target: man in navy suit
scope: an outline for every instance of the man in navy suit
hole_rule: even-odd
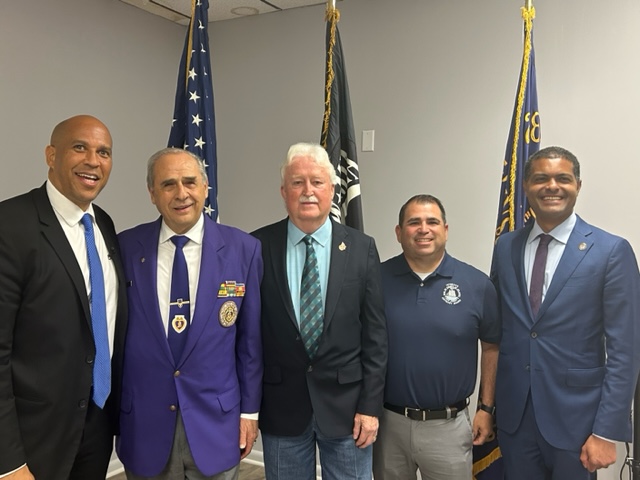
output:
[[[497,376],[496,397],[498,427],[507,476],[511,480],[566,480],[595,478],[595,470],[614,464],[616,457],[615,441],[631,441],[630,409],[639,370],[640,320],[640,277],[635,256],[628,241],[588,224],[573,212],[581,185],[579,161],[571,152],[559,147],[548,147],[532,155],[525,164],[524,188],[536,221],[527,227],[501,236],[496,244],[491,275],[500,297],[503,328]]]
[[[312,480],[316,478],[316,444],[319,448],[323,479],[371,479],[372,444],[376,438],[382,407],[387,355],[387,341],[378,253],[373,238],[328,219],[337,177],[325,150],[319,145],[301,143],[292,146],[281,169],[281,194],[285,202],[288,218],[253,232],[262,242],[265,271],[261,292],[262,304],[262,330],[265,368],[260,423],[264,449],[266,478],[270,480]],[[314,328],[307,328],[309,316],[319,321]],[[307,299],[312,292],[319,292],[312,302]],[[311,316],[306,305],[316,306]],[[313,270],[316,275],[305,275],[305,270]]]
[[[232,480],[237,478],[239,460],[250,452],[258,433],[257,418],[261,398],[262,352],[260,333],[260,281],[262,274],[262,261],[259,241],[238,229],[218,224],[202,213],[208,185],[204,163],[194,154],[180,149],[166,148],[149,158],[147,183],[151,198],[162,216],[156,221],[138,226],[119,235],[127,284],[130,319],[124,356],[121,432],[117,442],[117,451],[130,479],[152,478],[156,480]],[[180,276],[174,265],[180,249],[184,256],[186,292],[176,297],[174,291],[176,278]]]

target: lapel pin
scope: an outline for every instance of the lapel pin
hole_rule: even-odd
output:
[[[584,242],[583,242],[579,244],[578,248],[582,251],[586,249],[587,248],[587,244]]]
[[[339,250],[342,251],[346,250],[347,247],[346,246],[344,242],[341,242],[341,243],[338,247]]]
[[[146,261],[145,257],[141,257],[140,261],[142,262],[140,263],[144,263]]]

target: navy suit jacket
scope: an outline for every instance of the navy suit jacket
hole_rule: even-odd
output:
[[[73,251],[51,205],[44,186],[0,203],[0,473],[11,471],[26,463],[36,479],[56,480],[67,479],[83,436],[87,407],[91,399],[92,373],[95,350],[91,326],[90,308],[84,278]],[[94,204],[95,217],[115,267],[118,281],[118,301],[112,365],[112,388],[106,407],[115,431],[119,409],[122,350],[126,325],[126,304],[123,276],[114,226],[109,216]]]
[[[497,376],[496,397],[498,427],[512,434],[518,429],[529,393],[534,407],[538,427],[546,440],[554,447],[578,451],[591,433],[613,440],[631,441],[630,409],[639,369],[640,321],[640,277],[634,253],[627,241],[588,224],[578,217],[537,316],[533,318],[529,303],[524,270],[524,250],[531,226],[501,236],[496,244],[491,274],[500,298],[503,329]]]
[[[240,461],[239,436],[240,413],[258,413],[261,399],[262,353],[260,333],[260,283],[263,268],[259,242],[249,235],[235,228],[218,224],[205,215],[201,263],[195,309],[181,359],[175,363],[168,343],[159,308],[157,290],[157,257],[161,219],[120,233],[119,237],[123,258],[130,312],[124,359],[121,435],[117,440],[117,452],[125,467],[138,475],[147,477],[159,474],[166,465],[173,444],[178,408],[181,413],[192,455],[200,471],[208,477],[232,467]],[[222,286],[233,281],[244,285],[244,294],[230,297]],[[229,311],[230,302],[237,306],[237,316],[232,325],[223,325],[222,313]]]
[[[321,432],[328,437],[346,436],[352,434],[354,415],[358,413],[373,416],[381,415],[387,356],[386,324],[382,299],[379,256],[373,239],[358,231],[334,222],[332,226],[331,256],[325,304],[324,326],[317,354],[313,360],[309,359],[301,339],[288,285],[286,269],[287,219],[279,222],[262,228],[253,233],[262,243],[265,273],[262,285],[262,330],[265,366],[262,404],[260,412],[260,430],[268,434],[289,436],[300,435],[309,424],[313,414]]]

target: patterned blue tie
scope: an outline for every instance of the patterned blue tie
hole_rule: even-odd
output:
[[[187,265],[183,250],[184,245],[189,241],[188,237],[175,235],[171,239],[175,246],[175,250],[172,273],[170,305],[168,332],[168,342],[176,364],[179,362],[186,341],[190,320],[189,283]]]
[[[93,370],[93,402],[102,409],[110,393],[111,383],[111,371],[106,309],[104,277],[100,259],[96,248],[92,217],[88,213],[83,215],[81,220],[84,230],[90,275],[90,299],[92,327],[96,353]]]
[[[308,235],[303,238],[306,245],[306,255],[302,275],[300,297],[300,328],[301,336],[304,342],[305,348],[310,358],[314,358],[318,348],[319,342],[323,327],[323,316],[322,295],[316,254],[312,243],[313,241],[312,237]]]

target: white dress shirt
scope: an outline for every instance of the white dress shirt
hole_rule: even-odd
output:
[[[163,220],[160,231],[159,238],[157,265],[157,287],[158,303],[162,321],[166,334],[168,334],[171,286],[173,263],[176,248],[170,237],[178,235],[170,229]],[[204,218],[202,215],[193,227],[183,235],[190,239],[184,246],[183,250],[187,266],[189,282],[190,319],[193,319],[195,308],[202,253],[202,245],[204,233]]]
[[[89,300],[91,294],[90,273],[88,261],[84,229],[80,222],[85,213],[89,213],[92,218],[96,246],[102,267],[104,276],[107,324],[110,356],[112,357],[113,351],[118,294],[117,278],[115,268],[102,234],[95,220],[94,210],[91,203],[85,212],[59,192],[51,182],[47,181],[46,186],[46,191],[55,214],[71,246],[83,275]]]

